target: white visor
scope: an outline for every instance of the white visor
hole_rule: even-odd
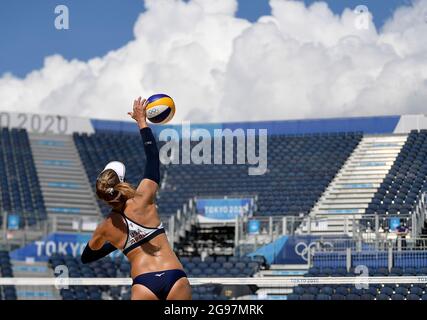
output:
[[[104,169],[101,173],[105,171],[106,170],[110,169],[112,170],[118,175],[120,182],[124,182],[125,175],[126,169],[125,165],[121,162],[117,161],[112,161],[107,164]]]

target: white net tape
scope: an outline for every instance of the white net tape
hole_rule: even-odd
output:
[[[427,276],[391,276],[379,277],[360,276],[356,277],[273,277],[219,278],[189,278],[191,285],[215,284],[230,285],[255,285],[263,287],[279,287],[283,286],[290,287],[302,284],[369,284],[373,284],[422,283],[427,283]],[[119,286],[126,285],[130,286],[132,283],[132,278],[70,278],[62,277],[42,278],[0,278],[0,286],[4,285],[25,286],[58,286],[68,285],[72,286],[81,285],[85,286],[98,285]]]

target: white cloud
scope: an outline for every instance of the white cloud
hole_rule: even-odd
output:
[[[368,29],[356,28],[356,19],[362,19],[349,8],[340,15],[334,15],[325,3],[319,2],[307,7],[301,1],[271,0],[272,14],[261,18],[254,24],[235,17],[237,0],[192,0],[188,3],[178,0],[146,0],[147,11],[140,15],[134,26],[135,40],[120,49],[86,62],[66,60],[60,56],[47,57],[43,68],[30,73],[22,80],[6,74],[0,80],[0,98],[2,109],[35,112],[68,114],[124,120],[134,96],[162,92],[171,95],[177,103],[177,114],[173,122],[184,120],[209,122],[324,117],[339,116],[416,113],[424,112],[427,93],[427,0],[415,1],[413,6],[398,9],[381,30],[376,30],[370,15],[364,16]]]

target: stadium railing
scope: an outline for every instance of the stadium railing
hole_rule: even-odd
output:
[[[308,267],[331,268],[345,268],[349,270],[358,266],[365,266],[369,268],[386,268],[391,271],[393,267],[405,268],[406,267],[414,267],[416,268],[427,267],[427,238],[404,238],[398,237],[395,239],[377,239],[369,241],[364,240],[344,239],[320,239],[311,243],[309,247],[308,262]]]

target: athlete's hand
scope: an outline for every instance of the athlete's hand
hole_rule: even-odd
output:
[[[133,107],[133,111],[128,113],[131,117],[133,119],[137,122],[140,128],[143,128],[148,126],[146,120],[146,114],[147,100],[140,97],[138,99],[134,100]]]

